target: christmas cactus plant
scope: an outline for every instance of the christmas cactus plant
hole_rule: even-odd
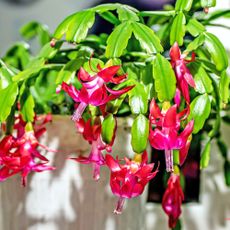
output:
[[[36,149],[40,146],[49,151],[53,151],[39,143],[39,138],[46,131],[45,124],[51,120],[51,114],[71,115],[73,123],[77,130],[92,147],[87,156],[80,156],[68,159],[79,163],[92,165],[94,180],[100,180],[100,167],[107,167],[110,174],[110,184],[113,194],[119,198],[114,213],[121,213],[125,200],[141,195],[149,181],[155,177],[159,169],[158,164],[148,163],[147,145],[158,150],[164,150],[165,154],[166,170],[169,176],[168,185],[163,196],[162,206],[169,219],[169,227],[174,228],[181,213],[181,207],[184,196],[180,181],[180,169],[186,159],[193,136],[199,133],[206,142],[201,155],[200,167],[205,168],[209,165],[211,143],[215,138],[225,161],[224,168],[226,184],[230,186],[230,163],[227,156],[226,146],[221,138],[220,126],[222,121],[229,122],[229,94],[228,57],[225,48],[215,35],[207,31],[206,27],[215,25],[214,20],[220,17],[229,16],[229,10],[219,11],[209,13],[209,8],[215,5],[215,0],[177,0],[175,6],[170,6],[162,11],[149,11],[141,12],[129,6],[116,3],[101,5],[72,14],[59,24],[54,34],[50,34],[45,26],[36,22],[31,22],[22,27],[20,32],[26,41],[38,37],[41,47],[40,51],[35,54],[31,53],[30,46],[25,42],[16,43],[0,60],[0,120],[1,124],[0,159],[0,180],[3,181],[18,173],[22,175],[22,184],[26,186],[26,178],[31,171],[40,172],[46,170],[54,170],[46,158]],[[112,148],[116,137],[117,117],[132,117],[133,121],[131,129],[131,143],[133,151],[131,159],[126,156],[119,158]],[[88,32],[97,19],[97,15],[113,25],[112,33],[96,35]]]

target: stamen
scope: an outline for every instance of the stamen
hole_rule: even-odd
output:
[[[120,197],[117,203],[116,209],[114,211],[115,214],[121,214],[122,213],[125,201],[125,198],[121,197]]]
[[[77,108],[72,116],[72,120],[75,121],[77,121],[81,118],[84,111],[87,106],[87,104],[83,102],[81,102]]]
[[[93,178],[96,182],[97,181],[100,179],[100,165],[96,164],[98,163],[93,163]]]
[[[172,172],[174,171],[173,164],[173,150],[165,150],[165,155],[166,169],[167,172]]]

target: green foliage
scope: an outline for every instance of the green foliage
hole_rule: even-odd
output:
[[[227,159],[224,164],[224,171],[225,181],[227,186],[230,187],[230,163]]]
[[[206,45],[208,50],[215,65],[217,70],[221,71],[227,68],[228,66],[228,58],[225,49],[222,44],[216,36],[208,32],[205,32],[205,45]]]
[[[207,94],[203,94],[196,97],[192,102],[190,106],[190,110],[191,112],[189,116],[189,120],[194,119],[194,128],[193,133],[195,134],[199,132],[202,129],[207,118],[209,117],[211,109],[211,104],[209,98]]]
[[[110,144],[112,142],[116,128],[117,124],[116,126],[116,121],[113,115],[114,114],[111,114],[107,115],[103,121],[102,126],[102,134],[101,132],[102,139],[105,143]]]
[[[0,110],[0,121],[2,122],[6,121],[7,118],[11,111],[11,108],[14,104],[16,100],[18,93],[18,87],[17,83],[12,83],[5,88],[0,90]]]
[[[153,30],[143,24],[139,23],[135,22],[137,23],[132,22],[132,27],[134,35],[138,41],[139,41],[141,46],[146,52],[150,54],[154,53],[161,52],[163,51],[163,47],[161,46],[159,38],[154,34]]]
[[[196,86],[195,90],[201,94],[207,93],[208,94],[212,92],[213,91],[212,82],[209,77],[207,73],[203,67],[201,66],[203,65],[194,62],[189,64],[189,68],[194,78]]]
[[[63,35],[66,34],[66,40],[68,41],[79,42],[86,38],[88,31],[92,26],[94,22],[95,18],[95,12],[91,10],[84,10],[86,11],[81,11],[70,16],[61,23],[57,28],[54,34],[54,38],[58,39],[62,38]]]
[[[208,7],[206,8],[214,7],[216,4],[216,0],[201,0],[201,5],[203,8]]]
[[[206,144],[203,150],[201,155],[200,166],[201,169],[205,168],[209,165],[210,157],[211,144],[210,139]]]
[[[13,67],[17,69],[21,70],[25,69],[29,62],[30,61],[29,46],[27,43],[23,42],[18,42],[12,46],[6,53],[6,54],[3,58],[4,62]]]
[[[128,41],[130,38],[132,34],[132,27],[130,22],[129,21],[125,21],[114,29],[114,30],[110,35],[107,41],[106,53],[106,57],[120,57],[123,53],[124,49],[127,47]]]
[[[174,97],[176,88],[176,78],[173,70],[170,64],[167,60],[166,58],[159,54],[157,54],[156,57],[153,62],[153,77],[155,81],[155,89],[157,93],[157,96],[160,101],[165,101],[165,100],[169,101]]]
[[[189,43],[186,49],[187,54],[188,53],[192,51],[196,51],[199,47],[203,45],[205,40],[205,36],[202,34],[201,34],[197,37],[196,37],[193,41]]]
[[[132,90],[128,92],[129,98],[129,103],[131,111],[134,114],[140,114],[140,113],[144,114],[147,112],[148,106],[148,98],[147,94],[145,91],[144,86],[137,81],[132,80],[131,82],[130,80],[130,85],[135,85],[135,86]]]
[[[0,89],[6,88],[11,82],[12,84],[12,77],[13,77],[15,73],[0,59]]]
[[[181,0],[177,0],[176,2],[175,9],[178,10],[182,10],[189,11],[191,8],[193,1],[194,0],[185,0],[187,1]]]
[[[134,121],[131,130],[131,144],[134,152],[137,153],[141,153],[146,149],[147,145],[149,130],[149,122],[147,118],[143,115],[141,114],[137,116]]]
[[[230,78],[226,72],[227,71],[223,71],[221,75],[219,86],[220,97],[222,102],[224,103],[222,104],[227,104],[229,100],[229,92]]]
[[[105,108],[100,109],[93,106],[88,108],[92,115],[105,115],[102,125],[102,140],[109,145],[113,140],[116,127],[116,116],[134,115],[135,117],[131,130],[131,143],[134,152],[141,153],[146,149],[149,133],[149,101],[154,97],[159,105],[166,101],[172,106],[177,84],[176,78],[169,55],[170,48],[175,42],[179,43],[183,58],[193,52],[197,55],[195,61],[187,64],[187,58],[184,59],[194,78],[196,86],[193,90],[189,85],[191,100],[189,117],[182,122],[184,126],[188,121],[194,119],[195,123],[193,133],[205,132],[208,138],[201,157],[201,168],[207,167],[210,157],[211,142],[215,137],[218,141],[218,145],[225,161],[224,167],[226,184],[230,185],[229,164],[226,147],[220,138],[220,128],[222,120],[229,121],[229,89],[230,79],[226,72],[228,65],[228,58],[224,47],[217,37],[206,30],[206,26],[211,25],[213,21],[221,17],[230,18],[230,10],[220,10],[206,15],[197,11],[201,7],[208,8],[215,5],[215,0],[177,0],[175,7],[167,8],[163,11],[149,11],[141,12],[129,6],[116,3],[101,5],[75,13],[66,18],[55,30],[52,41],[50,46],[51,36],[46,26],[36,22],[31,22],[23,26],[20,31],[26,41],[37,37],[40,41],[41,47],[40,51],[35,54],[31,54],[30,45],[24,42],[17,43],[11,47],[0,61],[0,121],[13,125],[12,119],[16,113],[21,113],[23,120],[27,122],[32,122],[36,113],[43,113],[52,112],[58,114],[71,114],[74,109],[74,101],[63,92],[56,94],[56,88],[60,86],[63,81],[72,84],[79,90],[82,86],[77,77],[80,67],[84,68],[89,74],[96,77],[98,64],[102,68],[114,65],[122,66],[116,75],[128,74],[127,78],[120,84],[108,82],[107,87],[114,90],[119,90],[131,85],[135,86],[132,90],[106,104]],[[111,23],[114,28],[110,34],[88,34],[95,21],[96,14]],[[186,103],[183,97],[178,112],[185,108]],[[21,112],[15,105],[20,102]],[[222,117],[222,109],[227,110]]]
[[[185,35],[186,28],[185,23],[186,25],[186,18],[183,12],[178,12],[178,13],[175,17],[172,24],[170,34],[170,44],[173,45],[176,41],[179,45],[179,46],[183,45],[183,39]]]
[[[198,21],[194,18],[193,18],[189,20],[186,26],[186,28],[191,35],[195,37],[196,37],[201,34],[201,33],[205,31],[205,27]]]
[[[139,21],[139,17],[137,16],[136,11],[132,10],[134,9],[126,5],[121,5],[117,10],[119,20],[122,21],[129,21],[127,20]]]
[[[22,117],[25,122],[33,122],[35,114],[34,111],[35,104],[33,96],[29,93],[31,92],[26,91],[22,96],[21,99],[22,103],[21,104],[21,111]]]
[[[35,21],[33,21],[26,24],[22,27],[21,26],[20,32],[23,37],[27,40],[29,40],[37,36],[38,36],[41,46],[42,46],[49,42],[50,40],[50,35],[48,29],[48,27]]]

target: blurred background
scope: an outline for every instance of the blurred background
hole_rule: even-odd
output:
[[[9,47],[15,42],[21,40],[19,32],[20,27],[26,23],[33,20],[46,24],[52,33],[58,24],[66,17],[71,14],[82,9],[102,3],[120,2],[131,5],[141,10],[158,10],[162,8],[164,4],[173,3],[175,0],[106,0],[102,1],[98,0],[0,0],[0,56],[4,54]],[[206,171],[202,172],[201,179],[201,202],[192,204],[184,207],[182,220],[185,224],[185,229],[224,230],[230,229],[230,219],[227,223],[225,218],[230,218],[230,193],[227,189],[224,183],[221,158],[215,155],[215,147],[212,156],[212,160],[213,166]],[[167,219],[160,206],[149,203],[146,209],[146,215],[145,217],[147,230],[155,229],[159,230],[167,229]],[[228,50],[230,50],[230,30],[216,27],[211,27],[207,29],[218,36]],[[230,0],[217,0],[217,4],[216,9],[230,9]],[[229,128],[223,127],[224,139],[230,148]],[[105,26],[100,21],[94,29],[94,32],[104,32]],[[225,19],[219,19],[216,23],[229,25],[229,20]],[[107,229],[116,230],[110,222]],[[47,229],[43,227],[38,228],[33,226],[29,229]],[[48,227],[48,230],[59,229],[54,227]]]
[[[32,20],[38,21],[48,26],[51,32],[53,32],[56,26],[68,15],[82,9],[101,3],[121,2],[127,4],[129,4],[141,10],[148,10],[160,9],[166,4],[171,4],[176,0],[107,0],[39,0],[0,0],[0,32],[1,30],[0,39],[0,55],[4,54],[4,53],[10,46],[13,42],[18,41],[21,39],[19,32],[19,28],[26,23]],[[222,35],[219,39],[226,44],[229,49],[230,47],[229,39],[230,35],[230,31],[224,29],[210,28],[210,31]],[[225,9],[230,8],[230,0],[217,0],[217,8],[221,8]],[[216,23],[228,23],[227,20],[221,20]],[[100,28],[104,27],[99,25],[96,29],[100,32]]]

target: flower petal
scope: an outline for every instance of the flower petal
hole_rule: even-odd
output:
[[[105,82],[111,82],[111,81],[113,77],[117,72],[120,68],[120,66],[116,65],[118,66],[111,66],[104,69],[103,69],[97,73],[98,76],[102,78]]]
[[[171,48],[169,53],[172,61],[175,62],[181,59],[181,52],[180,50],[177,42],[175,42],[173,46]]]
[[[136,86],[134,85],[132,86],[128,86],[120,90],[113,90],[109,88],[106,86],[105,86],[107,91],[113,95],[118,97],[123,94],[128,92],[129,91],[134,87]]]
[[[113,173],[114,172],[121,170],[121,168],[118,162],[115,160],[114,159],[111,155],[107,154],[105,156],[105,161],[107,165]]]
[[[87,72],[81,67],[78,73],[78,78],[83,81],[87,81],[91,80],[91,77],[88,72]]]
[[[170,107],[167,111],[164,118],[163,126],[169,128],[176,128],[177,123],[176,123],[177,121],[176,120],[177,110],[176,112],[177,108],[177,105],[174,105]]]
[[[76,89],[73,85],[69,85],[64,82],[62,82],[62,89],[76,102],[80,102],[79,97],[79,90]]]

